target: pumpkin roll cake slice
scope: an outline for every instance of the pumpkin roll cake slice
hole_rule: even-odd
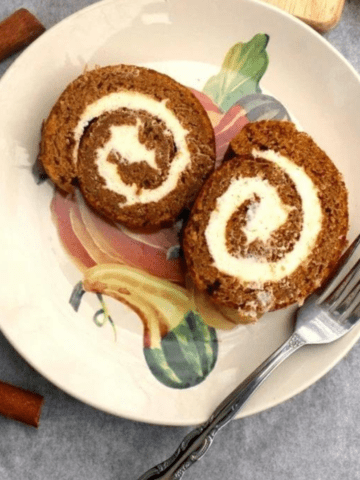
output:
[[[206,292],[215,303],[237,309],[239,322],[256,321],[263,313],[286,307],[294,303],[301,304],[305,298],[322,284],[336,264],[346,243],[346,236],[348,228],[348,207],[347,192],[342,176],[329,158],[306,133],[299,132],[291,122],[263,121],[249,124],[231,141],[225,162],[208,179],[197,198],[184,232],[183,244],[186,261],[191,275],[197,288]]]
[[[208,116],[201,104],[189,90],[169,77],[149,69],[126,65],[118,65],[99,68],[86,72],[70,84],[61,95],[43,125],[39,159],[49,176],[60,189],[71,193],[77,185],[90,205],[109,219],[123,223],[129,227],[158,227],[174,221],[184,208],[190,206],[208,175],[213,171],[215,162],[215,146],[214,133]]]

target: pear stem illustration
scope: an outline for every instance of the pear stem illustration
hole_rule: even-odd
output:
[[[101,293],[96,293],[97,298],[98,298],[102,308],[96,311],[93,317],[93,320],[96,326],[102,327],[108,322],[111,324],[114,334],[115,343],[117,340],[117,335],[116,326],[110,315],[108,308],[105,302]],[[76,312],[79,310],[80,304],[83,296],[86,292],[83,287],[83,281],[79,281],[75,286],[72,292],[69,302],[70,304]]]

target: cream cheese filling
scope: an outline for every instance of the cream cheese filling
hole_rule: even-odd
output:
[[[85,108],[74,131],[75,145],[73,155],[73,160],[76,164],[80,139],[86,127],[90,121],[104,113],[114,111],[124,107],[134,111],[144,110],[163,121],[173,136],[177,151],[171,163],[168,176],[160,186],[154,189],[139,189],[135,183],[130,185],[124,183],[118,172],[116,164],[107,161],[108,154],[112,151],[119,153],[131,163],[145,161],[153,168],[158,168],[155,159],[155,151],[146,149],[138,140],[138,132],[141,122],[137,122],[136,126],[111,126],[111,137],[103,148],[99,148],[96,152],[96,161],[99,174],[105,181],[105,187],[126,198],[125,202],[121,202],[121,206],[128,206],[138,203],[156,202],[160,200],[176,188],[179,179],[182,173],[191,162],[191,158],[186,139],[188,132],[181,124],[177,117],[166,105],[166,100],[158,101],[150,96],[137,92],[122,91],[112,93],[97,100]]]
[[[148,150],[145,145],[139,142],[139,128],[142,123],[138,118],[136,125],[114,125],[110,127],[110,138],[103,148],[97,150],[97,155],[98,163],[102,162],[106,162],[108,155],[112,152],[118,153],[130,164],[144,161],[152,168],[156,170],[160,170],[156,162],[155,149]]]
[[[285,222],[292,207],[282,203],[274,187],[261,177],[241,178],[232,180],[227,191],[217,199],[216,207],[210,216],[208,225],[205,231],[205,237],[215,267],[222,272],[238,278],[242,281],[262,283],[269,281],[278,281],[292,273],[309,255],[314,245],[322,226],[322,212],[317,188],[303,168],[297,165],[286,157],[272,150],[260,151],[254,149],[252,153],[255,158],[261,157],[276,164],[287,173],[294,183],[302,201],[303,219],[303,226],[299,238],[292,251],[285,254],[283,258],[276,262],[267,262],[263,259],[254,257],[235,257],[228,252],[226,245],[226,226],[233,213],[238,209],[245,200],[254,198],[255,193],[260,199],[260,204],[254,204],[253,211],[247,215],[247,223],[243,230],[249,243],[257,238],[263,241],[267,240],[273,232]]]

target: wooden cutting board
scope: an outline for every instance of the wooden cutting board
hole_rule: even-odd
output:
[[[334,27],[340,19],[345,1],[346,0],[263,0],[270,4],[274,5],[294,15],[313,27],[320,32],[323,33]]]

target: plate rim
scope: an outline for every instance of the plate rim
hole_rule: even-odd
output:
[[[241,418],[259,413],[269,409],[287,401],[305,390],[314,384],[336,366],[348,353],[353,347],[360,337],[360,328],[358,333],[351,338],[341,354],[328,364],[327,368],[319,373],[307,383],[303,384],[297,389],[286,396],[264,406],[252,409],[248,407],[237,415],[236,418]],[[269,9],[286,18],[291,22],[295,22],[302,28],[323,44],[329,50],[343,63],[356,79],[360,88],[360,75],[355,68],[330,42],[308,25],[301,20],[273,5],[261,2],[258,0],[242,0],[238,3],[250,3],[255,4],[262,9]],[[47,34],[56,35],[57,31],[61,30],[62,25],[79,17],[92,10],[102,9],[105,5],[119,3],[119,0],[102,0],[85,7],[64,18],[49,29],[14,60],[1,77],[0,82],[0,89],[7,78],[22,60],[24,53],[33,49],[37,48],[38,45]],[[93,407],[117,416],[125,416],[122,413],[106,410],[98,405],[94,404],[87,398],[82,397],[77,391],[76,395],[72,390],[67,389],[64,385],[51,379],[37,366],[33,367],[50,382],[72,396]],[[162,425],[185,426],[190,424],[182,420],[176,419],[170,424],[169,422],[160,423],[158,419],[155,422],[148,418],[144,418],[135,413],[132,415],[127,413],[125,418],[135,421],[139,421],[151,424]],[[26,354],[22,353],[22,349],[4,329],[0,319],[0,329],[5,337],[18,353],[19,352],[28,363],[33,366],[32,360],[28,358]],[[142,4],[150,4],[155,2],[151,1],[146,2],[138,0]],[[121,4],[131,2],[131,0],[121,0]],[[166,0],[161,2],[166,4]]]

